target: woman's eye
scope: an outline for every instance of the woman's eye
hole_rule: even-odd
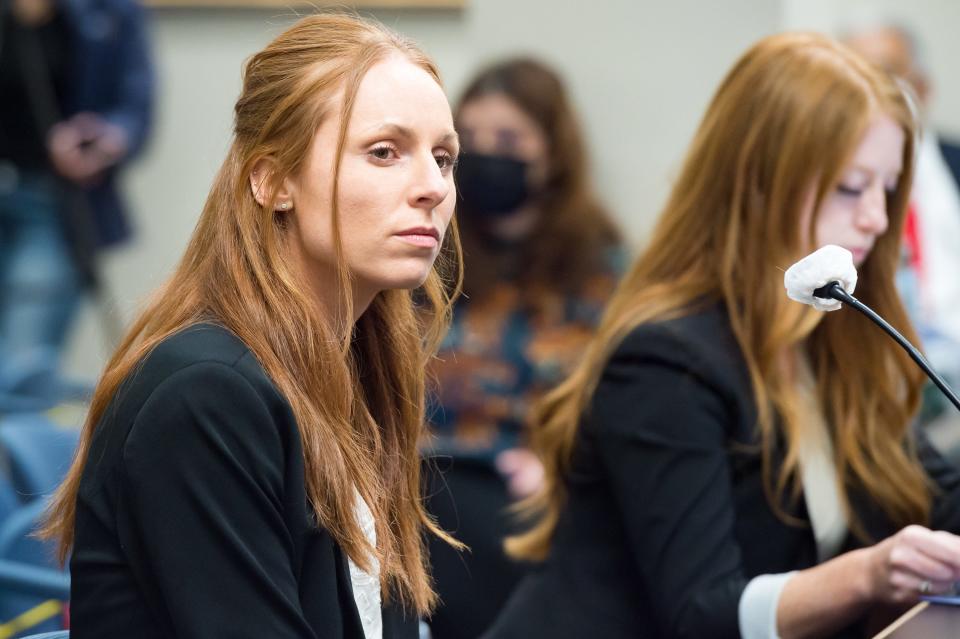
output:
[[[439,153],[434,156],[436,160],[437,164],[441,170],[445,171],[452,168],[455,162],[454,156],[449,153],[443,152],[445,153]]]
[[[837,187],[837,192],[843,195],[854,197],[858,197],[863,194],[863,189],[848,186],[840,183]]]
[[[375,147],[370,152],[371,156],[379,160],[388,160],[393,159],[396,155],[395,149],[389,146],[384,145]]]

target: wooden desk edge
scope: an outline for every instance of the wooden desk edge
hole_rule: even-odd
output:
[[[880,633],[875,636],[874,639],[885,639],[889,637],[900,628],[930,605],[929,602],[924,601],[919,603],[905,613]]]

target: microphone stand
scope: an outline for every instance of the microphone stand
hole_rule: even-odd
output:
[[[919,351],[901,334],[872,309],[844,290],[836,280],[812,291],[814,296],[823,299],[833,299],[849,305],[869,318],[895,340],[921,368],[958,410],[960,410],[960,399],[941,376],[935,371]]]

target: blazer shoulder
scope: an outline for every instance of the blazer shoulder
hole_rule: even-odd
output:
[[[680,372],[721,396],[727,404],[738,406],[745,419],[750,419],[753,393],[751,380],[741,349],[730,328],[725,309],[720,305],[672,319],[642,324],[630,331],[612,353],[605,367],[602,378],[621,379],[632,376],[637,366],[655,366]]]
[[[211,386],[214,379],[220,379],[229,384],[236,384],[240,377],[269,405],[285,408],[286,404],[275,385],[266,373],[250,349],[240,338],[224,327],[213,323],[200,323],[185,328],[161,341],[142,361],[127,380],[124,393],[134,405],[141,405],[153,391],[159,387],[171,388],[171,384],[186,393],[195,393]]]
[[[245,356],[250,354],[250,350],[242,340],[224,327],[213,323],[198,323],[185,328],[162,340],[147,356],[144,361],[144,367],[149,366],[154,368],[174,370],[198,363],[220,363],[232,368]]]
[[[614,351],[614,357],[648,357],[664,360],[668,363],[684,366],[716,365],[720,366],[741,365],[742,353],[731,331],[727,317],[722,308],[717,307],[667,320],[641,324],[629,332]]]

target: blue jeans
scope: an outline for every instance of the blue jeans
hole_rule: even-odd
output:
[[[58,362],[64,350],[71,324],[79,307],[82,291],[81,279],[73,258],[62,221],[62,199],[55,179],[50,176],[31,174],[21,176],[17,183],[0,194],[0,387],[3,383],[3,371],[15,373],[18,363],[36,360],[37,352],[43,352]]]

